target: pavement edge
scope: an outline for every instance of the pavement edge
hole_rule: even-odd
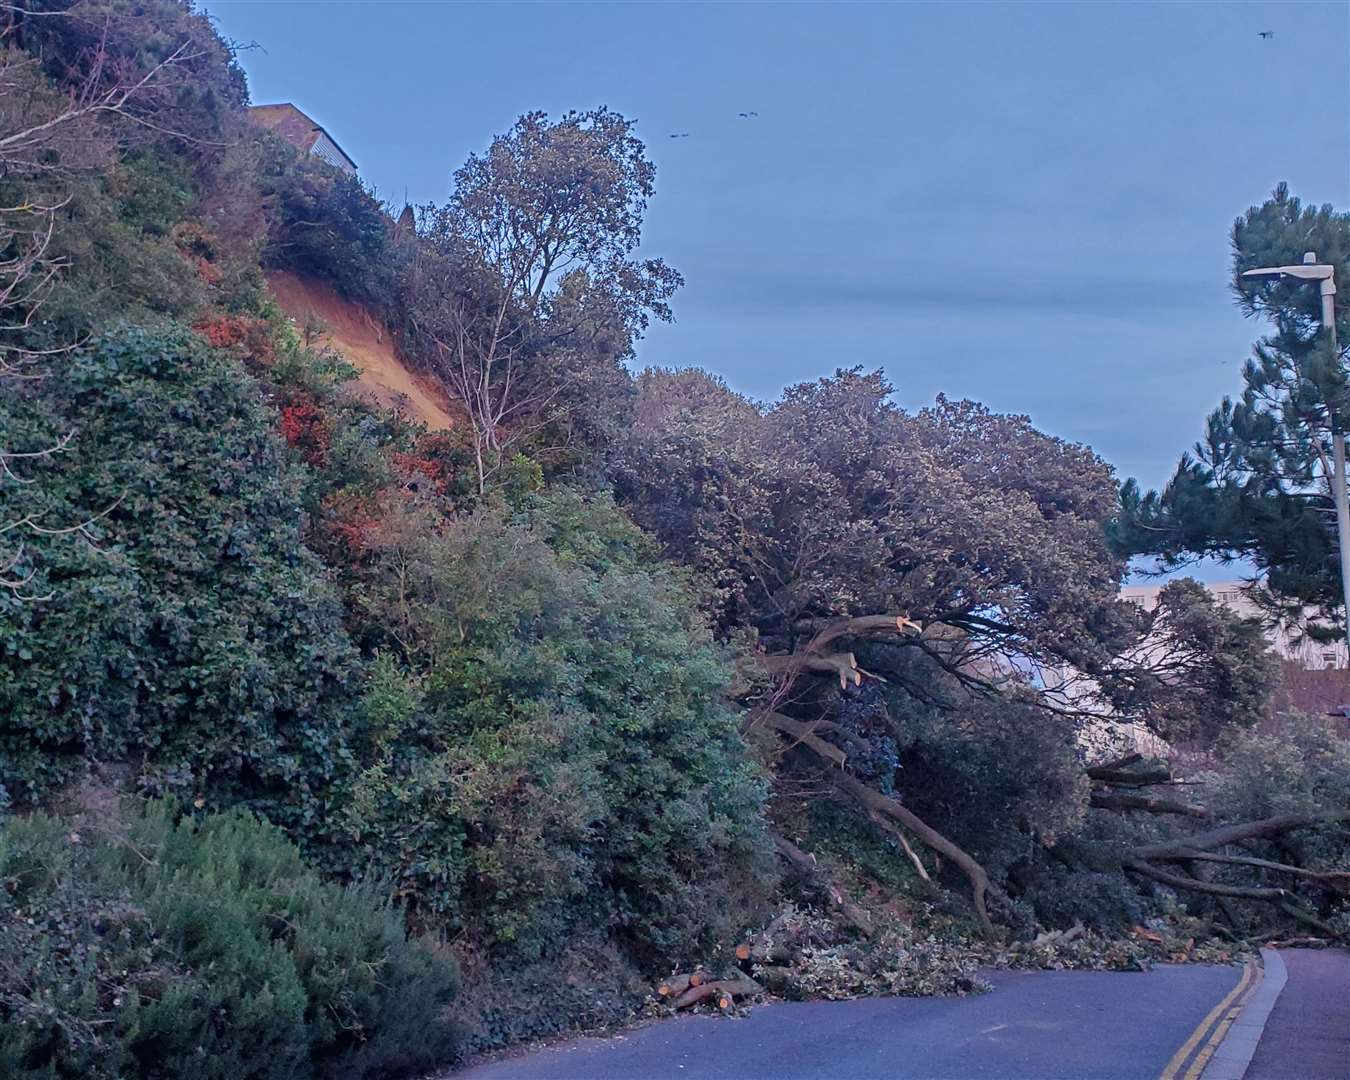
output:
[[[1200,1080],[1242,1080],[1255,1052],[1272,1010],[1287,981],[1287,969],[1277,950],[1262,948],[1261,954],[1264,970],[1264,977],[1260,986],[1246,1002],[1213,1054],[1203,1071]]]

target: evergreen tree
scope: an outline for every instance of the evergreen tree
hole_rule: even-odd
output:
[[[1299,280],[1244,280],[1242,273],[1252,268],[1300,263],[1305,252],[1315,252],[1319,262],[1333,264],[1341,289],[1336,306],[1340,342],[1350,341],[1350,307],[1344,290],[1350,285],[1350,215],[1327,206],[1304,206],[1282,182],[1262,206],[1250,208],[1232,227],[1233,290],[1243,313],[1268,319],[1274,331],[1257,342],[1244,370],[1245,390],[1237,400],[1226,397],[1208,419],[1204,437],[1182,460],[1164,491],[1142,493],[1133,479],[1123,485],[1115,539],[1128,553],[1156,555],[1162,568],[1174,568],[1201,556],[1251,561],[1267,583],[1272,614],[1296,619],[1307,606],[1317,611],[1307,629],[1316,636],[1328,636],[1340,618],[1341,596],[1332,495],[1332,433],[1347,422],[1347,359],[1345,346],[1336,349],[1321,322],[1319,290]]]

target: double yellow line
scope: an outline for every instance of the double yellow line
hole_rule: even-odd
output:
[[[1171,1059],[1158,1080],[1198,1080],[1206,1065],[1246,1003],[1261,981],[1260,969],[1254,961],[1248,960],[1241,978],[1232,991],[1215,1006]],[[1189,1060],[1190,1064],[1183,1074],[1180,1070]],[[1196,1052],[1203,1039],[1205,1044]]]

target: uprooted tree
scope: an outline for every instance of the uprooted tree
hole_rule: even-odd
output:
[[[1043,435],[1024,418],[994,415],[975,403],[945,401],[914,415],[890,405],[886,380],[854,370],[790,389],[769,407],[756,407],[701,371],[648,372],[641,378],[634,430],[612,460],[616,489],[630,512],[708,583],[711,612],[725,636],[749,636],[752,669],[740,695],[746,733],[770,732],[777,739],[778,825],[800,831],[802,802],[834,801],[851,807],[926,880],[943,872],[965,882],[977,920],[988,932],[1055,908],[1036,899],[1064,867],[1122,875],[1218,897],[1276,898],[1270,890],[1208,883],[1164,869],[1170,852],[1210,852],[1335,819],[1306,813],[1188,837],[1174,823],[1211,819],[1210,811],[1187,798],[1154,793],[1173,777],[1133,758],[1085,769],[1080,732],[1110,714],[1177,736],[1261,716],[1268,664],[1259,632],[1224,613],[1201,590],[1174,586],[1157,612],[1148,615],[1116,598],[1125,567],[1105,539],[1116,492],[1110,468],[1087,449]],[[1127,850],[1101,839],[1099,814],[1166,825],[1168,848]],[[1323,883],[1340,880],[1267,862],[1260,868]],[[798,871],[809,854],[785,836],[779,850]]]

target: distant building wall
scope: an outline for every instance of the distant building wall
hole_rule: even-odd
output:
[[[1318,643],[1301,637],[1295,630],[1284,625],[1266,628],[1266,638],[1272,650],[1281,657],[1307,670],[1346,669],[1350,664],[1350,656],[1344,639],[1331,643]],[[1220,603],[1242,617],[1260,618],[1263,614],[1259,606],[1250,598],[1249,586],[1241,582],[1206,583],[1203,587]],[[1125,586],[1121,591],[1121,597],[1149,611],[1155,607],[1162,585]]]

